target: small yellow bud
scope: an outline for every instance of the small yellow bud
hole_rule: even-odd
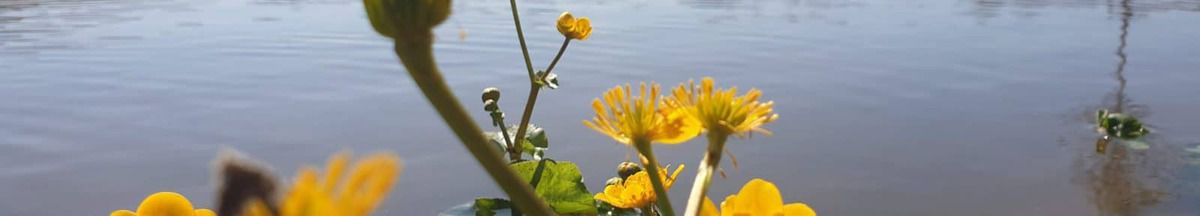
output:
[[[569,12],[563,12],[557,20],[557,30],[563,35],[569,39],[586,40],[590,35],[592,29],[590,25],[590,21],[587,17],[576,18]]]

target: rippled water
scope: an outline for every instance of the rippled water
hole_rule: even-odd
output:
[[[728,179],[717,179],[713,194],[731,194],[751,176],[777,181],[786,200],[805,201],[825,215],[1196,215],[1200,210],[1200,172],[1184,149],[1200,145],[1200,84],[1199,2],[1192,0],[1013,0],[944,1],[822,0],[643,0],[575,1],[529,0],[519,5],[535,65],[547,64],[561,39],[551,23],[563,9],[592,18],[595,31],[591,39],[573,44],[557,68],[563,88],[543,93],[533,121],[549,128],[553,157],[581,162],[588,187],[596,192],[630,151],[583,127],[579,121],[589,117],[589,102],[604,89],[620,83],[650,81],[672,84],[703,76],[715,76],[721,84],[761,88],[776,105],[782,120],[767,126],[777,134],[736,141],[728,147],[740,163],[725,167]],[[213,206],[210,161],[221,147],[235,148],[273,164],[280,175],[291,176],[300,164],[321,164],[326,156],[340,149],[397,151],[408,166],[380,215],[427,215],[478,196],[501,195],[422,99],[390,50],[390,43],[372,33],[358,0],[4,0],[0,2],[0,198],[0,215],[103,215],[116,208],[132,208],[148,193],[165,190],[181,191],[201,206]],[[505,90],[504,108],[514,117],[521,107],[527,83],[506,0],[454,1],[455,15],[437,30],[436,52],[454,89],[469,106],[481,88],[495,85]],[[1115,147],[1105,154],[1094,153],[1097,136],[1089,119],[1098,108],[1118,109],[1139,116],[1153,128],[1149,151]],[[662,162],[689,164],[682,181],[689,183],[704,143],[695,140],[689,144],[657,147]],[[676,203],[683,203],[687,189],[671,191]],[[487,122],[481,110],[475,120]]]

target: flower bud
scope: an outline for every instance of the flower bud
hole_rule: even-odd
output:
[[[628,162],[622,162],[618,167],[618,174],[620,178],[624,179],[643,170],[638,164],[631,162],[626,161]]]
[[[592,29],[590,25],[590,21],[587,17],[576,18],[569,12],[563,12],[558,19],[556,23],[557,30],[568,39],[586,40],[590,35]]]
[[[500,109],[499,108],[495,100],[486,100],[484,103],[484,110],[490,112],[495,112]]]
[[[492,87],[488,87],[483,90],[482,95],[482,101],[494,100],[497,101],[500,99],[500,91],[498,88]]]
[[[364,0],[364,5],[369,19],[374,29],[380,34],[396,40],[432,40],[432,28],[444,21],[450,14],[451,0]]]

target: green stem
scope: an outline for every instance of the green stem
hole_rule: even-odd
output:
[[[564,41],[561,46],[555,57],[549,65],[545,71],[545,74],[548,75],[554,68],[559,60],[560,60],[568,46],[571,40],[570,38],[565,38]],[[540,82],[541,78],[543,77],[538,77]]]
[[[658,164],[648,140],[634,140],[634,145],[644,158],[643,165],[648,173],[656,195],[656,202],[662,215],[669,216],[675,216],[665,187],[663,183]]]
[[[516,140],[517,144],[510,151],[510,159],[515,161],[520,158],[521,147],[520,142],[524,141],[524,137],[533,113],[533,110],[541,88],[541,84],[538,83],[542,81],[543,77],[534,77],[531,81],[531,87],[523,113],[516,135]],[[569,45],[570,40],[568,37],[563,43],[555,57],[545,71],[545,75],[549,75],[556,65]]]
[[[504,139],[506,145],[509,149],[513,148],[513,143],[509,135],[507,126],[506,126],[502,116],[503,116],[503,113],[493,113],[492,117],[493,117],[494,124],[496,124],[500,130],[501,133]]]
[[[708,190],[711,183],[711,178],[713,174],[718,168],[725,143],[728,137],[728,133],[722,133],[715,130],[711,130],[707,133],[708,143],[708,149],[699,166],[697,175],[693,184],[692,188],[685,211],[685,216],[691,216],[698,215],[704,198]]]
[[[516,206],[524,212],[533,213],[533,215],[553,215],[554,213],[542,199],[538,198],[533,189],[510,168],[497,149],[490,144],[482,131],[472,119],[450,90],[436,65],[432,50],[432,32],[426,38],[411,38],[404,40],[396,40],[394,50],[422,92],[459,139],[476,160],[509,197]]]
[[[518,37],[524,59],[525,64],[527,68],[528,75],[531,80],[536,78],[533,69],[529,53],[524,36],[519,17],[516,0],[510,0],[511,12],[513,16],[515,27]]]

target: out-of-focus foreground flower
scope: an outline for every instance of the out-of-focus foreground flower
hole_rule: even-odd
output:
[[[777,187],[772,183],[768,181],[756,178],[745,184],[737,194],[728,196],[721,204],[720,211],[718,211],[712,201],[706,197],[700,212],[700,216],[718,216],[753,215],[796,216],[816,216],[815,211],[811,209],[807,204],[797,202],[785,205]]]
[[[603,192],[595,194],[594,198],[605,202],[615,207],[630,209],[645,207],[654,202],[657,198],[648,174],[645,169],[629,176],[620,183],[606,186]],[[667,178],[667,168],[659,170],[660,176],[662,176],[664,186],[669,189],[685,166],[682,164],[674,170],[672,174]]]
[[[213,211],[206,209],[195,209],[189,200],[182,195],[174,192],[158,192],[146,197],[138,207],[136,212],[128,210],[118,210],[111,213],[110,216],[213,216],[217,215]]]
[[[324,174],[313,167],[302,168],[291,188],[283,198],[279,210],[281,216],[325,216],[329,215],[348,216],[368,216],[386,198],[401,170],[402,166],[397,156],[389,153],[378,153],[357,161],[351,168],[348,176],[342,176],[351,154],[344,152],[330,157]],[[264,202],[254,202],[242,211],[242,215],[249,216],[271,216]]]

